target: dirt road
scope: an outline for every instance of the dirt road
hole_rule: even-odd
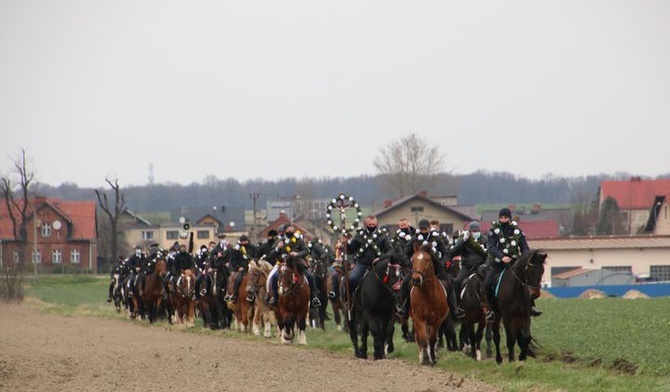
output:
[[[12,305],[0,305],[0,391],[56,392],[61,391],[240,391],[460,391],[496,391],[492,386],[464,381],[459,377],[446,372],[396,360],[358,360],[347,355],[281,345],[273,341],[252,341],[191,333],[145,326],[137,323],[80,316],[43,315],[29,308]]]

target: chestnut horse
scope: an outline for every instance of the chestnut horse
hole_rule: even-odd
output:
[[[163,290],[163,279],[167,273],[166,262],[164,259],[160,258],[155,262],[154,271],[148,274],[147,275],[144,280],[144,289],[142,295],[142,300],[150,323],[157,321],[163,300],[162,292]]]
[[[245,272],[238,288],[237,293],[234,293],[235,280],[240,271],[235,272],[230,274],[227,285],[226,297],[228,298],[227,303],[228,308],[233,312],[234,322],[234,329],[242,333],[251,333],[250,321],[253,317],[254,311],[254,302],[249,302],[247,299],[247,289],[250,276],[249,271]],[[230,299],[235,295],[236,299],[234,302]]]
[[[193,271],[187,268],[181,275],[177,282],[175,289],[171,293],[171,300],[173,307],[175,320],[181,324],[185,324],[190,327],[194,326],[195,316],[195,276]]]
[[[530,348],[531,337],[531,300],[540,297],[540,287],[544,269],[544,264],[548,254],[538,250],[532,250],[519,257],[512,265],[507,267],[495,281],[498,287],[497,292],[493,299],[492,304],[496,314],[496,319],[493,323],[493,338],[496,351],[496,362],[501,364],[502,360],[500,352],[500,324],[502,320],[505,329],[508,352],[508,358],[510,362],[515,361],[515,343],[519,345],[520,352],[518,360],[524,361],[526,357],[535,355]]]
[[[413,286],[410,292],[410,314],[413,324],[415,339],[419,347],[419,364],[432,365],[437,362],[436,350],[438,330],[448,314],[449,310],[446,291],[436,275],[431,255],[430,245],[425,245],[421,247],[416,242],[411,260],[412,268],[412,280]]]
[[[306,265],[297,257],[289,257],[284,264],[279,267],[278,276],[278,292],[279,296],[275,310],[275,314],[277,321],[277,325],[282,343],[291,343],[295,336],[295,329],[296,323],[298,328],[298,344],[306,345],[307,343],[305,332],[310,300],[310,289],[305,274]]]
[[[272,337],[272,325],[276,325],[274,313],[263,299],[267,293],[266,283],[269,274],[272,269],[272,265],[268,262],[264,260],[259,260],[255,261],[251,260],[249,267],[247,289],[248,294],[254,299],[254,305],[253,324],[252,331],[255,336],[260,336],[263,329],[265,337]]]

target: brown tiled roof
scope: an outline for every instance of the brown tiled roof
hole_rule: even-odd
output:
[[[650,236],[639,235],[637,236],[613,236],[591,237],[566,238],[550,239],[528,239],[529,247],[533,249],[552,250],[592,249],[615,249],[638,248],[670,248],[670,236],[666,235],[662,236]]]
[[[67,222],[71,223],[73,228],[72,239],[96,239],[96,203],[93,201],[63,201],[59,199],[42,199],[36,201],[36,208],[52,208]],[[5,201],[3,199],[0,203],[0,239],[13,239],[12,228],[12,223],[8,215]],[[28,211],[29,219],[32,219],[33,210],[32,208]],[[19,213],[17,210],[14,215],[19,219]],[[18,204],[22,205],[23,201],[19,199]]]
[[[656,196],[670,196],[670,179],[645,180],[645,179],[634,178],[630,180],[620,181],[605,181],[601,182],[601,201],[609,196],[616,199],[619,208],[623,210],[640,209],[650,209]]]

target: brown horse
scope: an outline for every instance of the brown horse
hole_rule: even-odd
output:
[[[295,335],[294,330],[297,323],[298,330],[298,344],[307,344],[305,332],[310,299],[310,291],[308,283],[305,276],[305,265],[300,259],[293,257],[289,257],[284,264],[280,266],[278,273],[278,292],[279,296],[277,305],[275,308],[275,314],[277,321],[277,325],[282,343],[289,343],[293,342]]]
[[[326,289],[329,294],[329,298],[334,317],[334,321],[338,330],[343,330],[348,331],[348,323],[345,322],[344,309],[341,299],[340,289],[336,289],[344,285],[342,281],[344,277],[344,273],[341,264],[333,264],[333,269],[328,275]]]
[[[251,333],[250,320],[253,319],[254,307],[254,303],[247,301],[247,290],[249,278],[250,277],[248,271],[244,275],[236,293],[232,292],[234,291],[235,279],[240,272],[238,271],[230,275],[227,286],[227,307],[232,310],[234,319],[234,327],[238,332],[247,333]],[[232,296],[236,296],[236,301],[232,301]]]
[[[195,275],[193,271],[188,269],[182,273],[175,286],[174,290],[171,290],[171,300],[173,307],[175,321],[190,327],[194,327],[195,317]]]
[[[163,292],[163,279],[167,273],[166,262],[164,259],[161,258],[156,261],[153,272],[147,275],[144,281],[144,289],[142,294],[142,298],[149,321],[151,323],[155,322],[158,317],[163,301],[162,290]]]
[[[496,351],[496,362],[501,364],[502,358],[500,351],[500,328],[501,318],[505,329],[508,352],[508,358],[510,362],[515,361],[515,343],[519,345],[520,352],[518,360],[524,361],[527,356],[535,356],[529,346],[532,339],[530,327],[531,300],[540,296],[540,286],[547,254],[538,250],[534,250],[521,255],[512,265],[507,267],[496,281],[498,285],[498,293],[494,296],[492,305],[497,316],[493,324],[493,339]]]
[[[449,311],[446,291],[435,274],[433,262],[432,262],[430,245],[421,247],[415,242],[414,253],[411,259],[412,267],[412,280],[413,286],[410,292],[410,314],[413,323],[415,339],[419,347],[419,364],[432,365],[437,362],[436,350],[438,329],[447,316]]]
[[[266,284],[269,273],[272,269],[272,265],[268,262],[264,260],[252,261],[251,260],[248,273],[249,277],[247,284],[247,292],[254,300],[254,305],[253,324],[252,331],[255,336],[260,336],[262,329],[264,332],[264,337],[272,337],[272,326],[276,324],[274,313],[263,299],[267,293]]]

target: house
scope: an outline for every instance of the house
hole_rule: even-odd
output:
[[[668,204],[668,197],[664,196],[656,196],[650,211],[649,216],[644,230],[644,234],[665,235],[670,234],[670,207]]]
[[[524,232],[527,238],[555,238],[560,237],[565,230],[572,225],[572,211],[570,207],[561,206],[549,208],[543,206],[539,203],[536,203],[531,206],[526,206],[513,204],[507,205],[512,213],[513,219],[517,221]],[[487,231],[491,226],[492,222],[498,220],[499,209],[494,210],[486,210],[481,212],[482,224],[482,231]]]
[[[629,234],[634,234],[646,232],[647,226],[650,216],[650,209],[659,201],[656,197],[664,197],[666,201],[670,195],[670,179],[658,179],[654,180],[644,179],[640,177],[633,177],[628,180],[610,181],[602,181],[599,191],[599,203],[602,204],[609,196],[617,201],[617,205],[624,216],[626,229]],[[662,225],[664,230],[670,223],[667,222]],[[668,230],[670,235],[670,226]],[[660,217],[667,216],[665,214]]]
[[[13,232],[13,225],[8,213],[7,206],[4,200],[0,204],[0,265],[5,266],[17,265],[21,262],[32,262],[41,273],[64,272],[97,272],[97,256],[96,203],[92,201],[65,201],[58,199],[48,199],[44,197],[35,197],[31,202],[29,207],[26,237],[27,253],[21,261],[21,242],[15,239]],[[19,212],[15,211],[14,216],[19,216]],[[23,203],[22,199],[18,201],[19,205]]]
[[[589,269],[603,269],[638,276],[649,276],[652,281],[670,281],[670,235],[662,236],[612,236],[544,239],[527,239],[530,249],[540,249],[547,252],[548,258],[545,267],[544,282],[553,282],[554,277],[566,272],[582,268]]]
[[[411,225],[418,228],[418,222],[423,219],[436,220],[440,221],[440,229],[450,235],[461,228],[470,221],[476,219],[476,217],[470,216],[447,204],[440,202],[445,197],[435,198],[429,197],[426,192],[420,192],[419,194],[411,195],[395,201],[386,201],[383,208],[375,213],[380,227],[384,227],[388,229],[390,233],[394,233],[397,229],[399,220],[405,218],[409,220]]]

